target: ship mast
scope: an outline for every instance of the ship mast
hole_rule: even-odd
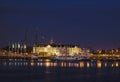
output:
[[[38,44],[38,29],[36,27],[35,33],[35,37],[34,46],[36,47]]]
[[[38,28],[35,29],[35,33],[34,46],[35,50],[34,53],[36,53],[36,48],[38,45]]]
[[[26,48],[28,44],[27,41],[27,37],[28,29],[26,27],[25,32],[25,37],[23,45],[24,53],[28,52],[27,51]]]

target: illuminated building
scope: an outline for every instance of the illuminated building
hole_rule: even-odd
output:
[[[86,50],[81,49],[79,46],[75,45],[66,45],[54,44],[53,40],[50,44],[41,44],[33,47],[33,53],[37,53],[39,56],[40,57],[49,57],[54,55],[59,56],[72,56],[80,54],[84,52]]]

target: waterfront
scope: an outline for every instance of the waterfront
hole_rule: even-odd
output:
[[[3,82],[105,82],[107,81],[112,82],[117,81],[115,82],[120,82],[120,78],[119,74],[120,70],[119,71],[120,65],[120,61],[88,61],[70,62],[59,62],[51,61],[47,59],[40,59],[37,61],[32,60],[14,59],[1,59],[0,62],[0,81]]]

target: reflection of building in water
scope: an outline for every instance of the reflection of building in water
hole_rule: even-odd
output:
[[[102,62],[101,61],[97,61],[97,67],[100,68],[102,67]]]
[[[86,63],[83,62],[78,63],[80,64],[80,68],[84,68],[84,64]]]
[[[90,62],[87,62],[87,68],[90,68]]]
[[[117,61],[116,63],[116,67],[120,66],[119,65]]]
[[[56,44],[53,42],[49,43],[51,44],[41,44],[33,47],[33,53],[35,53],[39,54],[39,57],[49,57],[53,55],[62,56],[67,56],[65,55],[69,56],[72,56],[80,54],[88,55],[89,51],[90,50],[83,49],[81,48],[77,45],[66,45]]]

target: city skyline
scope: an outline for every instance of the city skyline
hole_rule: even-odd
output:
[[[47,0],[43,1],[36,1],[28,0],[30,1],[24,0],[19,1],[11,0],[13,1],[5,0],[1,0],[0,3],[0,19],[1,17],[0,24],[0,39],[1,39],[0,43],[0,47],[6,46],[9,42],[15,42],[24,41],[25,39],[26,28],[27,30],[27,38],[28,42],[32,43],[35,39],[35,35],[36,29],[37,27],[38,37],[39,41],[41,42],[43,37],[45,41],[45,42],[49,42],[51,38],[52,39],[57,43],[68,44],[78,44],[82,47],[92,48],[97,49],[111,49],[120,47],[120,39],[119,34],[120,26],[119,21],[120,23],[120,15],[119,17],[120,11],[119,12],[120,6],[120,4],[119,6],[120,1],[103,1],[105,0],[97,1],[88,1],[90,0],[84,1],[75,0],[73,1],[63,0],[59,1],[51,0],[52,1]]]

